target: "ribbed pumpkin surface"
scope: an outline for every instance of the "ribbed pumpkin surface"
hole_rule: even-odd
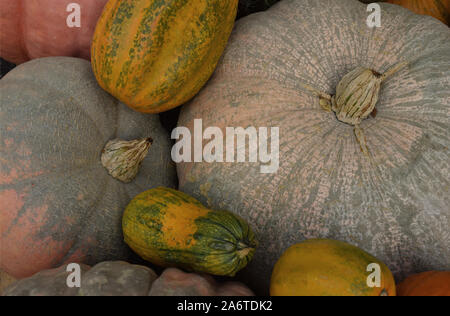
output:
[[[212,74],[223,51],[233,27],[237,9],[237,0],[123,0],[111,0],[107,4],[97,25],[92,45],[92,65],[99,84],[106,90],[129,106],[140,112],[157,113],[165,111],[182,104],[192,98],[203,86]]]
[[[417,271],[446,269],[450,260],[449,237],[450,131],[450,30],[445,25],[426,16],[417,15],[399,6],[382,3],[382,28],[367,28],[367,5],[351,0],[282,0],[267,11],[249,16],[238,21],[222,59],[213,77],[195,99],[181,110],[179,125],[189,128],[193,134],[194,120],[202,118],[204,127],[217,126],[225,133],[225,127],[279,127],[279,169],[273,174],[260,174],[261,163],[182,163],[177,166],[181,189],[212,208],[225,208],[242,216],[254,229],[260,245],[246,273],[253,290],[266,291],[273,266],[284,250],[302,240],[312,238],[329,238],[349,242],[372,254],[387,264],[399,279]],[[381,73],[401,61],[420,55],[418,59],[383,83],[376,108],[377,117],[370,117],[361,123],[372,158],[368,159],[356,140],[353,126],[338,121],[335,115],[322,109],[317,98],[303,88],[301,83],[305,83],[330,94],[334,94],[339,81],[356,67],[367,67]]]
[[[125,241],[133,250],[145,259],[160,266],[177,266],[200,272],[205,272],[217,275],[225,275],[232,276],[248,264],[253,255],[256,244],[253,233],[247,224],[240,218],[227,211],[213,211],[206,208],[199,202],[193,198],[181,192],[171,189],[161,187],[144,192],[133,199],[126,209],[123,218],[123,229]]]

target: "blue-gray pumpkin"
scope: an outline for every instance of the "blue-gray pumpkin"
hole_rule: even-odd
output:
[[[252,262],[244,273],[256,291],[267,293],[272,268],[279,257],[289,246],[308,238],[325,238],[342,240],[362,248],[387,264],[398,279],[416,271],[448,269],[450,262],[450,133],[450,29],[435,19],[415,14],[399,6],[381,3],[381,27],[369,28],[367,6],[355,0],[283,0],[265,12],[249,16],[238,21],[224,55],[210,82],[190,104],[182,109],[179,124],[192,130],[194,119],[202,119],[204,128],[214,126],[222,128],[225,135],[225,127],[279,127],[279,169],[274,173],[260,174],[261,163],[179,163],[178,168],[181,190],[195,197],[213,209],[227,209],[240,215],[253,227],[260,245]]]
[[[1,108],[0,113],[0,268],[16,277],[26,277],[41,270],[58,266],[67,262],[79,262],[94,264],[106,260],[128,259],[131,252],[123,241],[121,223],[123,210],[134,196],[147,189],[159,186],[176,187],[176,169],[170,158],[171,143],[168,134],[161,125],[158,116],[140,114],[132,111],[102,90],[96,82],[89,62],[79,59],[67,57],[51,57],[31,61],[15,68],[0,81]],[[147,153],[134,180],[127,178],[128,184],[115,179],[108,173],[122,175],[125,168],[110,168],[109,172],[103,166],[101,159],[106,143],[118,139],[129,141],[142,138],[154,141],[148,150],[148,143],[143,143]],[[112,145],[105,150],[109,155],[105,165],[109,167],[118,161],[125,164],[116,154],[124,148]]]

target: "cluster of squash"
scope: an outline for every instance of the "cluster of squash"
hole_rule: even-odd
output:
[[[232,277],[238,274],[257,294],[286,295],[449,295],[448,271],[450,266],[449,239],[450,129],[450,30],[443,22],[382,2],[382,25],[378,28],[368,28],[366,5],[354,0],[227,0],[138,0],[80,1],[82,28],[60,28],[66,22],[68,1],[46,0],[53,10],[35,2],[0,0],[0,9],[12,13],[9,17],[1,15],[0,56],[19,65],[0,80],[0,268],[20,280],[4,292],[11,295],[182,295],[240,295],[254,294],[242,284],[218,284],[210,277],[200,273]],[[201,117],[204,126],[280,127],[280,168],[275,174],[259,173],[261,163],[183,162],[175,165],[171,160],[171,140],[158,114],[182,105],[178,125],[193,130],[194,120]],[[84,278],[89,280],[81,290],[69,290],[61,285],[67,276],[66,263],[83,262]],[[430,13],[448,24],[445,1],[434,0],[409,7],[419,13]],[[378,287],[367,287],[367,267],[372,264],[380,266],[381,282]],[[135,254],[154,265],[169,268],[158,278],[151,269],[115,260],[136,262]],[[97,289],[96,278],[103,273],[112,277],[107,288]],[[135,286],[117,283],[121,275],[134,275]],[[235,21],[236,17],[272,7],[266,11]],[[396,288],[394,277],[406,280]],[[406,278],[416,272],[436,270]],[[407,0],[396,1],[408,7]],[[351,85],[359,79],[365,84]]]

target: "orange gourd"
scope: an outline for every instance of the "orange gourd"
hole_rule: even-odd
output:
[[[413,275],[409,277],[397,286],[398,296],[450,296],[450,271],[430,271]]]

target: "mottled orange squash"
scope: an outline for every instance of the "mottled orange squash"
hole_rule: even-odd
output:
[[[159,113],[181,105],[193,97],[203,86],[211,76],[223,52],[232,30],[237,12],[238,0],[109,0],[97,25],[92,44],[92,65],[97,79],[101,87],[135,110],[147,113]]]
[[[386,265],[374,257],[357,247],[340,241],[321,239],[311,239],[292,246],[284,253],[276,264],[272,274],[270,294],[274,296],[396,296],[395,282],[391,272]],[[375,282],[373,273],[377,273],[373,264],[378,265],[380,274],[379,285],[369,283],[368,281]]]

